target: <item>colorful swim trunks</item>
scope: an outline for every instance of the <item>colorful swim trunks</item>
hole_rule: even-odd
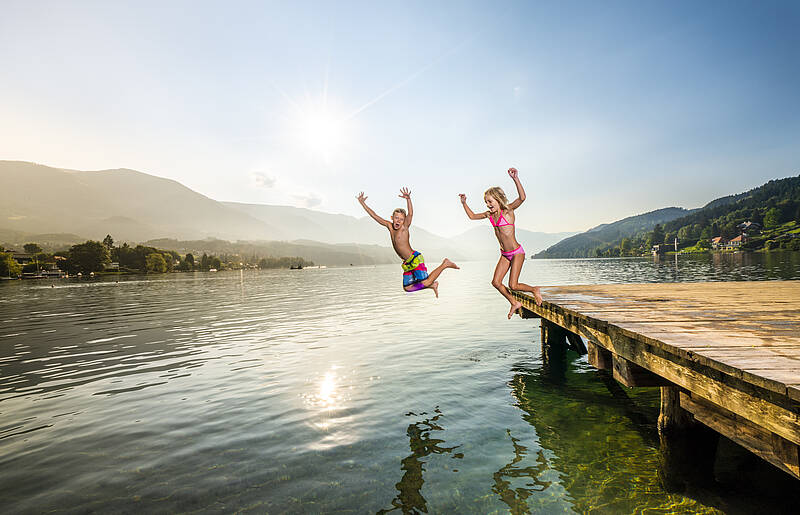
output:
[[[406,260],[402,263],[403,273],[403,288],[407,291],[415,291],[426,287],[421,282],[428,278],[428,274],[422,254],[413,250],[413,254]]]

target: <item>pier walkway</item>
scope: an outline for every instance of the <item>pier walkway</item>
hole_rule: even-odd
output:
[[[566,345],[582,354],[588,353],[589,362],[598,369],[608,370],[616,380],[627,386],[661,386],[661,411],[658,424],[664,460],[689,463],[689,472],[712,474],[716,441],[698,433],[711,428],[800,480],[800,281],[761,281],[756,282],[667,283],[542,287],[544,303],[539,307],[527,293],[513,292],[523,304],[522,316],[542,318],[542,349]],[[666,462],[664,474],[669,476],[673,467]]]

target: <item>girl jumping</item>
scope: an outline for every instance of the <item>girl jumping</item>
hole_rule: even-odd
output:
[[[508,168],[508,174],[514,181],[518,194],[517,199],[509,203],[505,194],[500,187],[491,187],[484,193],[484,198],[488,211],[476,214],[469,207],[466,202],[466,194],[459,194],[461,202],[468,217],[473,220],[488,218],[493,228],[500,245],[501,255],[495,268],[492,284],[511,304],[511,308],[508,314],[509,319],[523,304],[514,298],[509,289],[533,293],[537,305],[541,305],[542,299],[539,287],[534,287],[518,281],[522,266],[525,259],[525,252],[522,246],[516,240],[514,227],[515,217],[514,210],[520,206],[526,198],[524,190],[518,177],[518,171],[514,168]],[[511,271],[509,278],[508,289],[502,282],[510,268]]]

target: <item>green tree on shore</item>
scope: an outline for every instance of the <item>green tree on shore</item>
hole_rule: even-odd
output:
[[[13,257],[11,253],[0,252],[0,277],[16,277],[22,272],[22,268],[19,264]]]
[[[104,269],[104,265],[110,262],[110,256],[108,248],[100,242],[89,240],[82,244],[73,245],[70,249],[67,264],[69,271],[87,273],[101,271]]]
[[[619,247],[620,253],[621,256],[625,256],[630,254],[631,248],[631,240],[627,237],[622,239]]]
[[[42,253],[42,249],[38,244],[34,243],[27,243],[23,245],[23,248],[25,252],[26,253],[34,255],[35,254]]]
[[[163,273],[167,272],[168,266],[166,261],[161,253],[154,252],[146,255],[146,269],[147,273]]]
[[[780,223],[780,218],[781,214],[780,210],[774,207],[767,211],[764,217],[764,226],[768,228],[772,228],[777,227]]]
[[[262,269],[287,268],[300,266],[305,267],[314,265],[313,261],[308,261],[300,257],[287,257],[275,258],[272,257],[268,258],[262,258],[258,263],[258,267]]]
[[[40,257],[43,253],[43,249],[39,245],[35,243],[28,243],[23,245],[24,252],[32,255],[34,262],[32,267],[27,270],[22,270],[25,272],[35,272],[39,270],[39,265]]]
[[[114,241],[110,234],[107,234],[102,243],[110,250],[113,248],[114,242]]]
[[[665,234],[661,224],[656,224],[651,234],[651,240],[653,245],[663,244],[665,240]]]

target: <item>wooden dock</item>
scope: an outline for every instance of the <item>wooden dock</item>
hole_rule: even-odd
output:
[[[709,428],[727,437],[800,480],[800,281],[764,281],[760,282],[670,283],[542,287],[545,302],[539,307],[527,293],[513,292],[523,304],[522,316],[542,318],[542,348],[562,345],[588,355],[589,362],[598,369],[608,370],[616,380],[627,386],[661,386],[661,410],[658,425],[661,440],[665,482],[680,481],[681,474],[712,474],[716,440],[708,438]]]

